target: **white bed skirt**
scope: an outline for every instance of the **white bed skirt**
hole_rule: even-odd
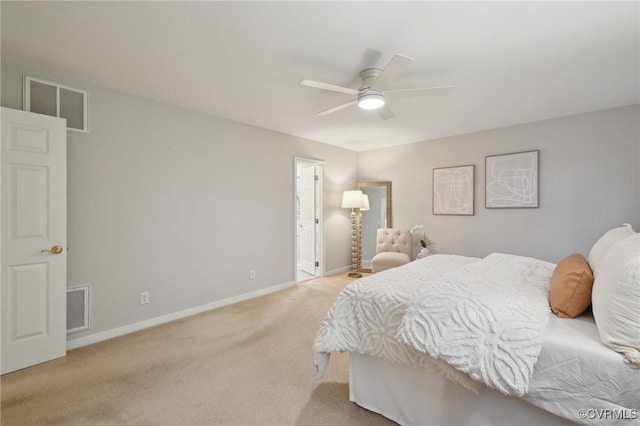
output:
[[[485,386],[481,387],[479,394],[475,394],[441,377],[430,372],[388,362],[378,358],[350,352],[349,385],[350,400],[364,408],[382,415],[402,425],[456,425],[529,425],[533,426],[570,425],[574,423],[543,410],[522,399],[507,396]]]

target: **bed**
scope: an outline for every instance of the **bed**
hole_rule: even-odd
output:
[[[350,354],[350,401],[402,424],[464,425],[535,424],[561,425],[601,423],[604,418],[608,424],[640,425],[640,370],[623,362],[622,356],[602,343],[592,314],[587,312],[574,319],[559,318],[549,310],[549,280],[557,265],[532,258],[495,253],[482,259],[450,255],[434,255],[350,283],[337,298],[318,331],[314,344],[314,365],[318,379],[322,376],[329,362],[331,352],[347,350]]]

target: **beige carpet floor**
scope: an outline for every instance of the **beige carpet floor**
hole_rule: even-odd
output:
[[[390,425],[395,424],[348,401],[348,354],[333,354],[325,377],[319,382],[312,375],[311,347],[318,326],[337,294],[350,280],[346,274],[315,280],[269,295],[71,351],[63,358],[2,376],[0,384],[1,398],[1,425]]]

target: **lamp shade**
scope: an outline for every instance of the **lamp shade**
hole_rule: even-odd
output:
[[[342,199],[342,203],[341,208],[364,208],[364,200],[362,191],[358,190],[347,190],[349,191],[344,191]]]
[[[366,211],[370,210],[370,207],[369,198],[367,194],[363,194],[363,201],[364,205],[361,209],[362,211]]]

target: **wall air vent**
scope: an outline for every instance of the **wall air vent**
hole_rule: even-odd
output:
[[[88,95],[86,91],[79,89],[72,88],[48,81],[38,79],[24,75],[24,110],[36,113],[58,117],[67,119],[67,130],[88,134]]]
[[[81,286],[83,287],[67,288],[67,334],[81,331],[89,329],[89,286]]]

